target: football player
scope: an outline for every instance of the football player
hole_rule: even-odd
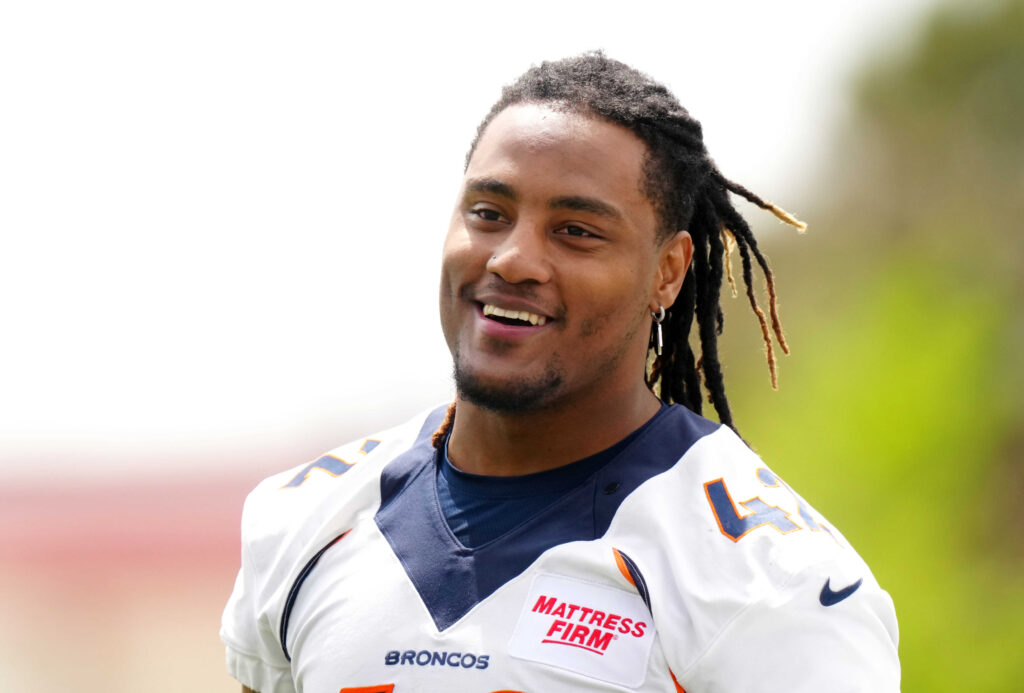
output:
[[[736,434],[725,393],[716,340],[723,327],[719,296],[735,248],[748,300],[761,325],[774,382],[773,336],[785,351],[770,269],[730,195],[738,196],[798,227],[801,222],[722,175],[705,149],[700,126],[663,86],[624,64],[595,53],[535,66],[507,88],[477,130],[444,246],[440,284],[440,317],[454,365],[456,401],[266,480],[247,499],[243,515],[243,563],[222,623],[230,673],[251,691],[325,693],[625,691],[898,691],[897,626],[891,600],[843,536],[757,457]],[[752,288],[755,265],[768,280],[769,313],[762,312]],[[711,400],[718,423],[700,417],[703,399]]]

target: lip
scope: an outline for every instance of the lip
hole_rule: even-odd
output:
[[[477,328],[484,334],[491,337],[503,339],[524,339],[536,335],[549,327],[554,319],[550,318],[542,325],[509,325],[496,321],[484,316],[483,311],[483,303],[475,302],[475,320]],[[511,305],[515,302],[495,303],[491,300],[487,302],[513,310],[524,310],[544,316],[544,313],[528,306],[521,304]]]
[[[557,319],[551,312],[535,303],[517,296],[489,291],[485,291],[470,296],[469,300],[476,304],[478,311],[485,304],[490,304],[506,310],[519,311],[524,311],[545,317],[548,323]]]

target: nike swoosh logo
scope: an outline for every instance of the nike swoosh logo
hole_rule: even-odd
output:
[[[822,605],[828,607],[836,604],[844,600],[856,592],[863,582],[863,577],[847,587],[834,591],[830,588],[830,579],[827,579],[820,593],[819,600]]]

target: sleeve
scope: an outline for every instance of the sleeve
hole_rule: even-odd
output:
[[[900,666],[897,653],[898,631],[892,600],[870,574],[862,577],[859,586],[851,591],[857,579],[844,578],[839,571],[831,577],[817,566],[798,574],[772,598],[751,605],[736,616],[718,635],[695,664],[679,678],[688,693],[714,693],[745,690],[784,691],[793,693],[829,691],[833,693],[888,693],[900,691]]]
[[[250,509],[247,501],[247,509],[243,511],[242,560],[234,588],[223,613],[220,637],[226,648],[227,672],[245,686],[258,693],[295,693],[290,664],[284,655],[267,610],[262,603],[260,585],[261,578],[251,558],[251,542],[247,534],[245,516]]]

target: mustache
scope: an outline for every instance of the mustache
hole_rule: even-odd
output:
[[[460,298],[468,301],[479,302],[477,295],[496,294],[510,298],[523,300],[544,307],[546,315],[558,319],[563,318],[566,312],[563,304],[552,305],[551,298],[546,298],[537,291],[538,285],[529,282],[519,283],[510,283],[497,276],[493,276],[482,282],[464,286],[459,291]]]

